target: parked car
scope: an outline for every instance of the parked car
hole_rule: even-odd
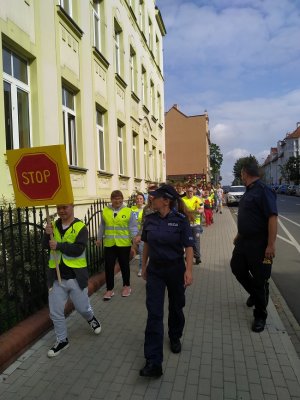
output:
[[[296,191],[296,185],[289,185],[287,189],[287,194],[290,195],[295,195]]]
[[[222,187],[224,194],[227,194],[230,188],[230,186],[229,185],[226,185],[222,186]]]
[[[232,186],[228,189],[230,190],[225,194],[226,203],[228,207],[229,206],[233,204],[238,204],[240,200],[241,196],[242,197],[246,190],[246,187],[244,186]]]
[[[284,184],[280,185],[279,185],[276,191],[277,194],[287,194],[287,191],[288,185]]]
[[[296,185],[295,191],[295,195],[300,197],[300,185]]]

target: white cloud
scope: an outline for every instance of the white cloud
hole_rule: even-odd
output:
[[[245,149],[238,148],[234,148],[226,153],[225,156],[226,158],[230,158],[234,160],[236,160],[240,158],[245,157],[249,155],[249,151]]]
[[[224,156],[222,172],[223,178],[232,181],[232,168],[237,158],[251,154],[255,155],[260,162],[286,133],[296,128],[296,122],[300,120],[300,26],[299,22],[300,10],[300,2],[292,0],[156,0],[157,5],[160,9],[167,28],[167,35],[164,40],[165,88],[166,110],[176,103],[186,115],[202,114],[207,108],[210,121],[211,141],[219,145]]]

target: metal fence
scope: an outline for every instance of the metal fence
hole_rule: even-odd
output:
[[[0,209],[0,334],[6,331],[45,306],[48,301],[48,294],[46,276],[48,265],[48,251],[41,248],[41,240],[44,232],[45,218],[44,210],[35,208],[17,209],[6,205]],[[87,248],[87,255],[88,267],[90,276],[103,270],[103,248],[96,246],[97,231],[101,220],[101,212],[106,202],[101,200],[90,205],[84,220],[89,232],[89,240]]]

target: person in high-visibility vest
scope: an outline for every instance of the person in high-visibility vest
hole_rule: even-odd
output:
[[[137,235],[137,222],[134,214],[131,209],[123,204],[123,196],[122,192],[118,190],[114,190],[111,194],[111,204],[104,207],[102,214],[101,223],[99,227],[97,245],[100,245],[103,240],[104,252],[105,270],[107,291],[104,295],[103,300],[108,302],[114,295],[114,269],[116,261],[118,260],[120,266],[123,282],[122,297],[127,297],[131,295],[130,278],[130,270],[129,266],[130,256],[130,252],[133,238]]]
[[[88,275],[86,255],[86,247],[88,239],[88,231],[86,225],[80,220],[74,217],[74,204],[57,205],[57,213],[60,218],[53,223],[47,223],[42,242],[43,247],[50,249],[49,267],[47,275],[48,280],[50,317],[53,322],[57,341],[48,352],[48,357],[55,357],[70,346],[67,335],[67,327],[64,312],[66,301],[70,298],[75,308],[90,325],[95,334],[101,333],[101,325],[94,315],[88,296]],[[59,283],[56,270],[56,264],[58,264],[61,279],[61,283]]]
[[[203,201],[199,197],[194,195],[194,188],[191,184],[186,187],[186,196],[182,197],[182,199],[189,212],[190,212],[194,215],[194,219],[191,223],[191,225],[194,241],[193,251],[195,260],[195,264],[201,264],[200,241],[200,236],[202,231],[201,222],[201,216],[204,210]]]
[[[142,223],[143,211],[145,203],[145,199],[143,193],[139,192],[138,192],[135,198],[135,205],[131,207],[131,209],[134,214],[137,221],[138,231],[142,230],[141,229]],[[138,276],[141,277],[142,273],[142,256],[144,244],[141,240],[140,242],[136,244],[138,250],[139,258],[138,272]]]

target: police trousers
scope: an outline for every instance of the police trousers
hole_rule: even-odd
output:
[[[177,339],[181,338],[185,322],[185,318],[183,312],[183,308],[185,305],[185,293],[184,282],[185,264],[183,259],[179,259],[165,263],[155,263],[150,260],[147,269],[146,298],[146,304],[148,315],[145,333],[144,354],[146,359],[159,366],[163,360],[163,351],[164,329],[163,323],[165,291],[167,287],[168,293],[169,306],[168,325],[168,334],[170,339]]]
[[[254,311],[254,318],[257,318],[266,320],[267,316],[267,307],[269,296],[269,285],[268,281],[271,275],[272,263],[266,264],[264,262],[264,258],[265,250],[267,246],[267,239],[258,237],[253,239],[239,238],[237,241],[233,251],[231,262],[231,269],[236,278],[244,288],[253,298],[255,306]]]

